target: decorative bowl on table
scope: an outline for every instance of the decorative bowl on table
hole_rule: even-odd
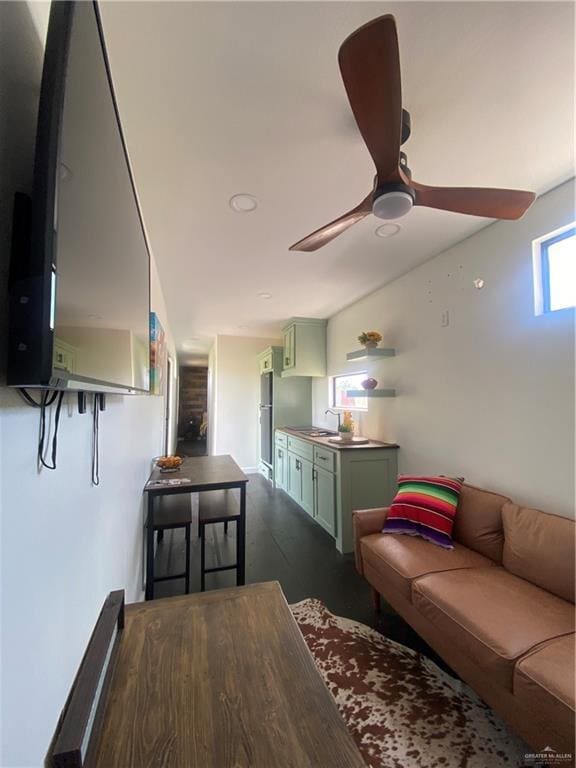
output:
[[[159,468],[161,473],[175,472],[179,470],[183,462],[182,457],[173,455],[174,456],[163,456],[156,459],[156,464]]]

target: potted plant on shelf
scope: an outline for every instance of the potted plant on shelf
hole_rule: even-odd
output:
[[[365,332],[362,332],[360,336],[358,337],[358,341],[366,348],[375,348],[379,345],[377,344],[383,339],[380,333],[376,331],[369,331]]]
[[[343,418],[341,423],[338,428],[340,438],[342,442],[350,442],[353,440],[355,424],[350,411],[344,411]]]

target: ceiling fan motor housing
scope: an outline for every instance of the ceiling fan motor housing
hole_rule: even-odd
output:
[[[388,183],[377,188],[374,193],[372,210],[373,214],[379,218],[386,220],[393,220],[398,219],[406,215],[412,209],[415,199],[415,194],[411,187],[402,183]]]

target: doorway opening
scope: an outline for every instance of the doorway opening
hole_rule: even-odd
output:
[[[174,407],[173,398],[175,392],[173,392],[173,380],[174,362],[172,357],[169,354],[167,357],[165,406],[164,421],[164,455],[172,455],[174,447],[173,411]]]
[[[184,366],[180,368],[179,381],[179,407],[178,430],[178,454],[186,456],[202,456],[207,454],[208,420],[208,366]]]

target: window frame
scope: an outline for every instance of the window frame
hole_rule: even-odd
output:
[[[368,403],[367,396],[365,399],[366,403],[365,407],[359,406],[337,405],[336,400],[336,379],[347,378],[354,376],[362,376],[366,377],[369,375],[367,371],[355,371],[344,373],[336,374],[330,377],[330,395],[329,400],[331,404],[330,407],[343,411],[346,410],[352,411],[367,412],[368,408]]]
[[[533,261],[535,314],[540,315],[560,311],[564,309],[571,309],[575,307],[566,307],[555,309],[551,309],[551,295],[550,268],[548,251],[551,246],[561,241],[572,237],[576,238],[576,221],[569,224],[533,241]]]

